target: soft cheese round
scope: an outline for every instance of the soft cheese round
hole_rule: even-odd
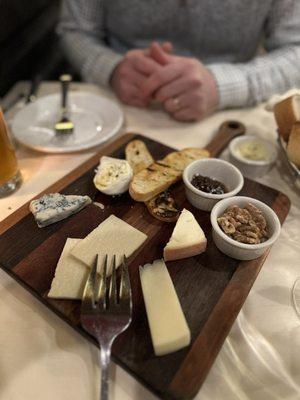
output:
[[[125,160],[104,156],[100,159],[100,164],[94,179],[94,183],[97,189],[102,192],[109,195],[118,195],[123,193],[127,191],[131,180],[133,175],[132,169],[129,163]]]

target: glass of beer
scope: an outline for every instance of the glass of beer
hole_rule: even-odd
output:
[[[1,108],[0,109],[0,198],[10,194],[17,189],[20,185],[22,181],[21,174],[18,167],[18,163],[15,154],[15,152],[8,134],[8,131]]]

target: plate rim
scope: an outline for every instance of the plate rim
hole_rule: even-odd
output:
[[[36,151],[44,153],[57,154],[65,154],[74,153],[94,148],[106,142],[115,136],[120,130],[124,122],[124,113],[118,102],[108,98],[105,96],[84,90],[83,91],[76,90],[70,91],[69,95],[73,96],[77,96],[86,95],[98,98],[115,106],[117,111],[119,114],[118,119],[114,128],[110,132],[105,139],[99,140],[92,144],[84,144],[76,147],[64,148],[59,148],[37,145],[32,145],[25,142],[19,138],[15,132],[14,127],[15,120],[18,114],[25,110],[26,106],[17,112],[14,116],[10,125],[13,138],[19,143],[25,147]],[[51,97],[55,97],[59,96],[59,93],[51,93],[44,96],[38,98],[35,102],[28,105],[29,106],[33,105],[40,100]]]

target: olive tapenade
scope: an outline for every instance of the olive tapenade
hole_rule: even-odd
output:
[[[199,174],[195,174],[192,179],[191,184],[196,188],[204,192],[214,194],[223,194],[228,192],[228,191],[225,185],[221,182],[217,180],[213,179],[209,177],[203,176]]]

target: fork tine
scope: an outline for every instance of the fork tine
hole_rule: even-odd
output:
[[[100,280],[98,292],[98,305],[103,307],[103,309],[106,309],[107,304],[106,303],[106,289],[107,291],[106,283],[107,267],[108,259],[108,255],[106,254],[104,259],[103,268],[101,271],[101,275]]]
[[[110,306],[112,305],[116,305],[117,303],[117,293],[116,274],[116,255],[113,255],[112,266],[112,271],[110,280],[109,297]]]
[[[121,273],[120,294],[120,305],[124,302],[130,303],[130,309],[131,307],[131,298],[132,294],[131,291],[131,287],[128,269],[128,265],[126,257],[124,253],[123,260],[121,267],[122,271]]]
[[[96,255],[92,268],[88,276],[83,293],[82,304],[82,309],[87,309],[94,308],[95,306],[95,297],[96,279],[96,275],[98,260],[98,255]]]
[[[103,264],[103,268],[97,293],[99,297],[98,305],[95,296],[96,292],[95,288],[97,271],[97,257],[87,281],[82,304],[89,304],[85,309],[81,308],[81,323],[83,328],[98,341],[101,351],[101,399],[108,399],[108,372],[112,343],[117,336],[127,329],[132,320],[132,306],[130,282],[127,267],[127,262],[125,256],[122,265],[122,279],[120,290],[120,304],[117,303],[116,262],[116,255],[113,256],[112,265],[112,272],[110,281],[109,296],[109,304],[107,304],[107,290],[106,281],[108,261],[108,255],[106,255]]]

